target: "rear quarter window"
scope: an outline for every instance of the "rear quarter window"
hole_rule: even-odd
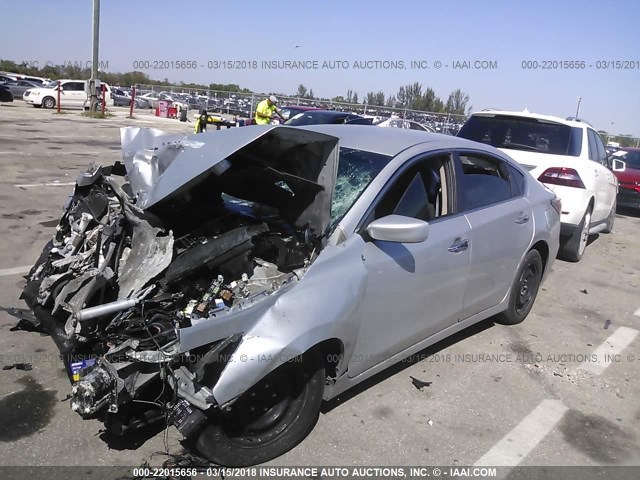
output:
[[[512,186],[513,194],[521,196],[525,194],[526,186],[526,180],[524,174],[522,173],[513,166],[509,164],[508,167]]]

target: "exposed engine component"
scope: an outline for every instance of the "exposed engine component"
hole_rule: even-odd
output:
[[[206,419],[205,414],[199,409],[190,404],[187,400],[181,399],[174,406],[171,413],[171,420],[173,424],[184,437],[188,437],[195,432]]]
[[[86,417],[93,415],[110,401],[110,396],[114,394],[116,381],[105,367],[98,366],[72,386],[72,393],[71,406],[72,410]]]

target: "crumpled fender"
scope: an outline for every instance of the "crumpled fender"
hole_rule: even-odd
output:
[[[213,390],[214,397],[221,406],[233,400],[283,363],[302,354],[322,341],[337,338],[344,342],[344,353],[338,374],[343,373],[353,350],[354,342],[360,325],[359,306],[364,296],[366,270],[360,257],[364,242],[360,236],[355,235],[338,246],[327,246],[299,283],[279,297],[273,306],[264,312],[260,320],[246,332],[240,344],[230,358]]]

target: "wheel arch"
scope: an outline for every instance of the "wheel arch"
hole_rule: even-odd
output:
[[[531,246],[531,248],[527,251],[537,250],[540,255],[542,259],[543,275],[544,276],[548,262],[550,252],[548,244],[545,240],[539,240]]]
[[[341,369],[344,358],[344,343],[338,338],[333,338],[324,340],[311,347],[308,351],[314,350],[316,349],[320,351],[325,364],[326,376],[330,378],[337,378]]]
[[[57,103],[55,97],[54,97],[50,95],[45,95],[41,100],[40,105],[43,106],[44,106],[44,104],[47,99],[51,99],[54,103],[53,106],[56,106]]]

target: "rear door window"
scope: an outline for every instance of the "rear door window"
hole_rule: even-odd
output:
[[[589,158],[590,160],[598,162],[599,161],[598,156],[598,152],[597,145],[595,137],[596,135],[594,131],[590,130],[588,130],[588,136],[589,154]]]
[[[508,200],[518,194],[517,184],[512,187],[508,164],[501,160],[488,156],[464,153],[458,156],[461,172],[459,184],[459,197],[462,207],[466,211],[473,210]]]
[[[608,164],[608,157],[606,151],[606,150],[600,137],[597,133],[598,132],[594,132],[597,151],[598,160],[602,165],[607,166]]]

